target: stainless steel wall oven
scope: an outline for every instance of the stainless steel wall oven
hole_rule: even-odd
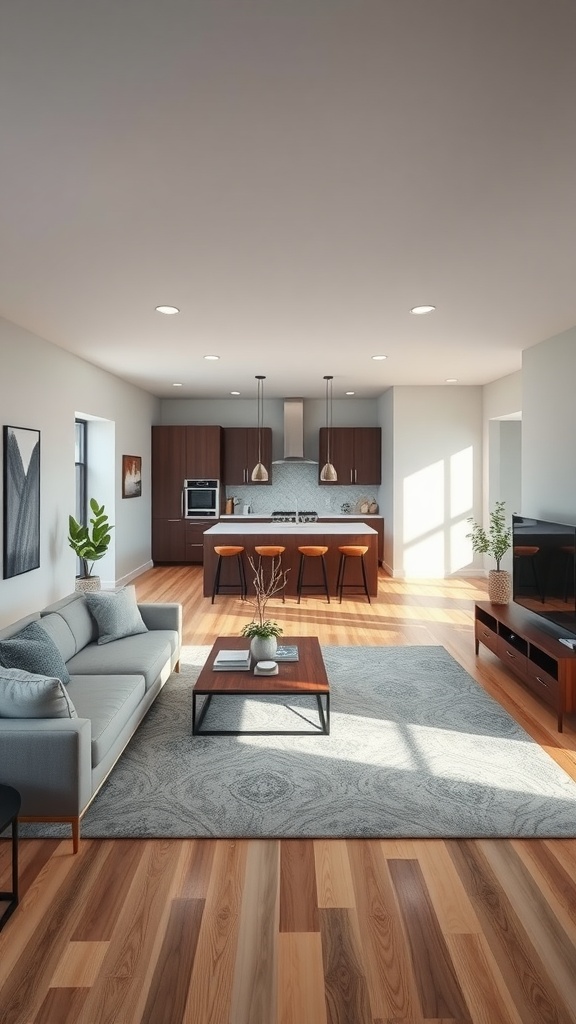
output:
[[[220,513],[220,484],[218,480],[194,479],[185,479],[183,491],[184,503],[184,517],[188,518],[203,517],[213,517],[218,518]]]

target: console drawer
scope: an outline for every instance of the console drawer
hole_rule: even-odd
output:
[[[481,622],[477,621],[475,627],[475,632],[476,640],[488,648],[494,653],[497,653],[498,637],[496,633]]]
[[[560,685],[557,679],[540,668],[527,659],[526,662],[526,673],[525,682],[532,691],[547,703],[552,705],[558,708],[560,696]]]
[[[527,659],[525,655],[517,650],[514,646],[506,642],[502,637],[498,637],[496,652],[505,665],[510,668],[513,672],[524,680],[526,679],[527,671]]]

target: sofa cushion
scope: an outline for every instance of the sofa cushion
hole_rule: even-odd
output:
[[[68,683],[70,677],[62,656],[55,642],[48,634],[39,621],[32,621],[19,632],[7,639],[0,640],[0,665],[20,669],[52,678],[59,678],[63,683]]]
[[[112,643],[101,646],[94,644],[88,645],[68,662],[68,669],[72,675],[142,674],[146,681],[146,690],[153,684],[163,671],[166,676],[170,669],[170,661],[172,650],[173,631],[158,630],[118,640]]]
[[[98,629],[98,644],[103,645],[119,639],[146,632],[148,631],[138,608],[136,599],[135,588],[128,587],[117,591],[102,591],[86,594],[85,598],[89,609],[96,621]]]
[[[90,719],[92,734],[92,767],[98,765],[116,741],[145,695],[145,684],[142,675],[133,675],[83,676],[77,677],[72,675],[68,689],[80,718]]]
[[[77,713],[64,685],[60,679],[47,677],[14,668],[0,668],[0,718],[36,719],[41,718],[77,718]]]
[[[65,662],[76,653],[76,646],[75,639],[68,624],[62,616],[56,613],[51,613],[43,616],[40,623],[42,627],[54,641],[62,657]]]
[[[97,629],[94,619],[90,613],[83,594],[78,591],[41,610],[41,616],[46,616],[52,613],[58,613],[67,623],[74,637],[75,643],[75,649],[73,653],[76,653],[88,644],[97,639]]]

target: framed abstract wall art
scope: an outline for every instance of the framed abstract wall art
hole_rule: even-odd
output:
[[[4,425],[3,434],[3,578],[7,579],[38,568],[40,564],[40,430]]]
[[[132,498],[141,496],[141,457],[129,455],[122,455],[122,498]]]

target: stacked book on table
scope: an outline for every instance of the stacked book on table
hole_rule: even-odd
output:
[[[250,649],[232,650],[221,649],[217,654],[213,663],[213,671],[249,671],[251,663]]]

